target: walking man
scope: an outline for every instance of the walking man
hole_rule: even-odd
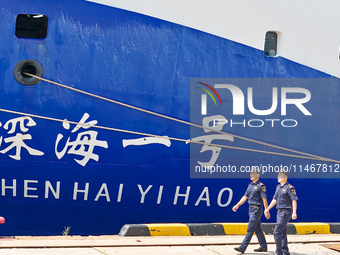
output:
[[[287,182],[288,178],[288,172],[280,171],[278,175],[278,182],[280,183],[277,187],[273,199],[268,207],[265,211],[266,217],[270,217],[269,214],[270,209],[277,204],[277,221],[273,233],[276,245],[276,255],[289,255],[288,243],[287,236],[287,225],[290,219],[297,220],[297,201],[298,199],[296,193],[295,188]]]
[[[244,195],[236,205],[232,209],[235,213],[238,209],[238,208],[248,200],[249,208],[249,222],[247,228],[247,233],[243,241],[240,246],[234,249],[239,252],[244,253],[248,246],[254,233],[255,233],[259,242],[260,246],[259,248],[254,250],[256,252],[263,252],[267,251],[267,243],[261,227],[261,221],[260,219],[263,213],[262,205],[264,205],[265,209],[268,207],[266,189],[265,185],[259,181],[260,174],[260,170],[256,168],[252,168],[250,175],[251,182],[248,187]],[[267,215],[268,219],[270,217],[269,212]]]

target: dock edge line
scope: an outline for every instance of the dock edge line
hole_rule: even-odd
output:
[[[192,223],[188,224],[176,223],[169,223],[165,224],[127,224],[122,227],[119,233],[119,236],[208,236],[231,235],[245,235],[247,231],[247,227],[248,223]],[[340,234],[340,223],[332,223],[309,222],[305,223],[288,223],[287,228],[287,234],[296,234],[300,235],[313,234]],[[265,234],[272,234],[276,223],[262,223],[262,229]]]

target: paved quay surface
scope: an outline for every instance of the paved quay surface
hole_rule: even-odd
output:
[[[215,236],[161,237],[131,237],[109,236],[91,236],[87,237],[75,236],[53,236],[51,237],[26,237],[0,238],[0,255],[63,255],[67,254],[78,255],[108,255],[119,254],[128,255],[133,254],[144,255],[151,255],[158,254],[167,255],[169,254],[212,255],[221,254],[219,255],[240,254],[232,249],[238,246],[242,241],[244,236]],[[289,235],[288,238],[291,255],[303,255],[308,254],[317,255],[331,255],[340,254],[339,252],[320,246],[323,244],[340,244],[340,234],[335,234],[319,235],[316,234],[312,235]],[[267,235],[268,248],[268,252],[258,253],[252,251],[258,247],[256,236],[254,237],[245,254],[266,254],[271,255],[275,254],[275,247],[274,240],[272,235]]]

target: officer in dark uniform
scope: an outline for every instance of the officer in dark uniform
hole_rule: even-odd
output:
[[[298,198],[296,194],[295,188],[287,182],[288,178],[288,172],[280,171],[278,175],[278,182],[280,183],[277,187],[273,199],[268,207],[265,211],[266,218],[269,214],[269,210],[277,204],[277,221],[273,233],[276,245],[276,255],[289,255],[288,243],[287,238],[287,225],[290,219],[297,220],[297,213],[296,215],[297,207],[297,202]]]
[[[252,168],[250,175],[252,181],[249,185],[244,195],[236,205],[232,209],[235,213],[238,209],[238,208],[248,200],[249,208],[249,221],[247,229],[247,233],[243,241],[240,246],[234,249],[239,252],[244,253],[244,252],[249,244],[254,233],[255,233],[258,239],[260,246],[259,248],[254,250],[256,252],[263,252],[267,251],[267,243],[261,227],[261,221],[260,219],[263,213],[262,205],[264,205],[265,209],[268,207],[266,189],[265,185],[259,181],[260,173],[259,169],[255,168]]]

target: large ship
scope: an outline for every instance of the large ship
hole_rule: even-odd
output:
[[[0,235],[58,235],[68,228],[71,234],[83,235],[116,234],[124,224],[143,223],[174,223],[244,222],[248,218],[246,205],[235,214],[230,208],[242,197],[249,182],[249,172],[253,167],[260,168],[270,201],[277,185],[276,172],[283,169],[290,172],[289,182],[295,187],[298,195],[298,222],[339,222],[340,208],[339,192],[340,178],[339,160],[340,74],[338,16],[339,3],[332,1],[284,1],[214,0],[210,1],[116,0],[61,0],[57,1],[35,0],[4,0],[0,7],[0,144],[1,178],[0,214],[7,220],[0,228]]]

